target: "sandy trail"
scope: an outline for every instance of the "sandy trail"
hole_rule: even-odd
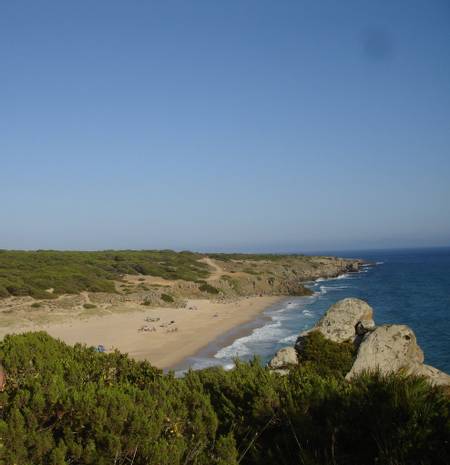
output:
[[[225,274],[223,269],[214,261],[210,258],[209,257],[205,257],[205,258],[198,260],[200,261],[207,264],[213,270],[210,275],[206,280],[209,281],[213,281],[218,280],[223,276],[221,275]]]

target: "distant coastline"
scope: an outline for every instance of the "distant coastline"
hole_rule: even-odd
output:
[[[294,343],[299,333],[313,326],[329,307],[339,300],[349,297],[355,297],[365,300],[377,310],[377,319],[380,324],[396,324],[400,322],[409,325],[417,336],[418,342],[423,349],[427,363],[443,371],[450,373],[450,328],[448,292],[450,288],[450,247],[419,249],[398,249],[367,251],[352,251],[348,253],[349,257],[361,257],[368,266],[362,266],[359,273],[351,273],[340,278],[318,279],[307,286],[314,292],[310,297],[292,297],[263,312],[263,317],[256,320],[258,324],[249,327],[236,335],[236,339],[213,341],[207,350],[200,351],[191,361],[199,368],[217,364],[224,366],[232,365],[232,354],[247,361],[255,354],[259,355],[264,362],[268,362],[276,351],[283,347]],[[344,251],[339,251],[339,256],[346,256]]]
[[[357,271],[363,262],[357,259],[292,255],[196,254],[164,251],[76,253],[40,252],[19,253],[3,251],[0,255],[0,269],[10,269],[9,280],[16,280],[15,287],[0,280],[0,284],[9,292],[37,293],[41,295],[11,295],[0,299],[0,335],[29,331],[42,330],[71,344],[78,342],[93,346],[101,345],[107,350],[119,349],[137,359],[146,359],[159,368],[175,367],[229,331],[236,331],[260,317],[264,311],[289,296],[306,296],[312,293],[304,284],[319,277],[329,278],[346,272]],[[93,278],[101,288],[113,285],[114,292],[94,292],[89,290],[89,275],[84,282],[80,274],[85,268],[90,274],[92,265],[99,270]],[[72,294],[60,293],[61,286],[68,286],[74,282],[88,287]],[[40,280],[34,277],[33,267],[42,267]],[[111,266],[117,266],[117,272],[111,271]]]

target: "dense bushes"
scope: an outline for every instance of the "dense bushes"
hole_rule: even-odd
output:
[[[188,252],[177,253],[172,251],[125,251],[79,252],[38,251],[33,252],[17,251],[0,251],[0,297],[17,296],[30,296],[41,299],[54,298],[63,293],[75,294],[82,291],[101,292],[115,292],[114,281],[124,274],[140,274],[158,276],[168,279],[181,279],[193,281],[209,276],[207,265],[198,261],[201,255]],[[53,288],[53,292],[46,291]]]
[[[103,355],[76,345],[73,349],[52,339],[43,332],[19,336],[7,337],[0,347],[0,358],[8,375],[8,389],[0,395],[0,433],[1,439],[0,456],[4,464],[64,464],[68,463],[97,464],[125,463],[126,459],[135,457],[134,464],[160,464],[171,465],[185,463],[214,464],[212,458],[221,455],[214,448],[217,425],[217,418],[201,387],[192,382],[181,382],[170,376],[165,376],[145,362],[137,363],[118,353]]]
[[[161,293],[161,300],[162,300],[167,303],[173,303],[174,301],[174,299],[171,295],[163,293],[162,295]]]
[[[241,260],[264,261],[277,261],[285,259],[288,257],[295,258],[300,258],[305,256],[302,254],[290,254],[286,255],[274,254],[253,254],[231,253],[214,253],[212,254],[208,254],[209,257],[218,260],[225,261],[225,262],[233,260]]]
[[[98,307],[94,304],[90,303],[84,303],[83,306],[84,309],[94,309]]]
[[[350,370],[353,364],[356,353],[354,345],[348,342],[340,343],[334,342],[324,337],[322,333],[318,331],[311,331],[308,335],[301,338],[301,355],[300,357],[302,365],[310,366],[315,371],[322,376],[345,376]]]
[[[205,282],[199,285],[199,290],[210,294],[218,294],[219,292],[219,290],[215,287]]]
[[[271,373],[256,360],[249,363],[237,363],[235,369],[227,372],[218,367],[189,373],[181,380],[162,373],[145,362],[136,362],[119,353],[103,354],[81,346],[69,347],[43,333],[30,333],[25,335],[9,336],[0,344],[0,359],[8,376],[6,390],[0,394],[0,464],[5,465],[89,464],[180,465],[271,465],[316,464],[353,465],[448,464],[450,431],[449,400],[439,389],[430,387],[422,379],[393,376],[384,378],[376,374],[362,376],[350,384],[344,380],[331,353],[340,350],[339,345],[328,347],[328,355],[315,362],[317,345],[324,341],[312,340],[307,362],[283,378]]]

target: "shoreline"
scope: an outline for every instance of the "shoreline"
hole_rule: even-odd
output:
[[[182,372],[188,370],[197,359],[208,358],[212,358],[220,349],[232,344],[236,340],[251,334],[253,330],[263,327],[263,326],[272,319],[264,313],[273,307],[288,299],[286,295],[263,309],[262,309],[260,313],[250,320],[237,325],[220,334],[198,350],[172,366],[166,368],[165,371]]]
[[[57,322],[40,325],[30,325],[13,328],[0,328],[0,335],[33,331],[45,331],[52,336],[72,345],[76,343],[83,343],[89,346],[103,345],[109,351],[116,349],[138,360],[146,360],[156,367],[166,370],[172,370],[186,364],[189,359],[212,345],[217,339],[230,337],[237,332],[242,332],[246,326],[248,332],[261,322],[263,312],[279,301],[286,300],[286,296],[266,296],[262,297],[248,297],[237,299],[233,302],[219,303],[204,299],[189,300],[186,308],[149,308],[144,310],[140,308],[130,309],[124,313],[117,312],[100,316],[94,316],[84,319],[74,319],[61,323]],[[143,326],[154,327],[156,331],[144,332],[139,330]],[[145,318],[160,318],[158,322],[146,322]]]
[[[8,334],[36,331],[45,331],[52,336],[72,345],[78,343],[108,351],[118,350],[137,360],[147,360],[153,365],[166,371],[186,368],[195,363],[194,357],[210,358],[220,349],[247,335],[267,322],[267,316],[263,313],[276,303],[295,295],[301,296],[306,294],[307,284],[318,279],[334,279],[343,274],[358,270],[362,263],[360,259],[343,259],[335,257],[282,257],[282,261],[258,260],[233,260],[227,257],[223,262],[206,256],[196,261],[202,261],[210,268],[210,275],[202,285],[175,279],[169,280],[149,275],[123,275],[121,281],[115,282],[116,293],[91,293],[84,291],[77,294],[63,294],[42,303],[30,296],[10,297],[0,309],[0,338]],[[210,294],[219,294],[226,300],[213,301]],[[53,288],[48,288],[46,292],[53,292]],[[236,285],[241,296],[237,296]]]
[[[201,359],[211,359],[220,349],[228,346],[238,339],[251,335],[253,330],[264,327],[264,325],[271,321],[271,317],[265,314],[268,310],[284,301],[306,297],[313,297],[315,293],[311,296],[286,296],[282,297],[271,305],[262,310],[260,314],[256,316],[253,320],[240,324],[221,334],[202,348],[192,355],[187,357],[179,363],[165,369],[165,371],[175,371],[176,373],[186,371],[191,367],[193,363],[197,362]],[[337,280],[344,279],[353,274],[363,273],[364,271],[361,270],[357,272],[345,272],[332,277],[320,277],[303,284],[307,287],[316,283],[324,283]],[[376,266],[368,263],[363,266]],[[219,361],[216,366],[223,366]]]

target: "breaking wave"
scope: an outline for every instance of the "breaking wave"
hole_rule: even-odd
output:
[[[355,286],[358,273],[346,274],[333,278],[320,278],[306,285],[314,294],[306,297],[294,297],[276,304],[264,312],[267,322],[254,330],[249,334],[236,339],[230,344],[221,348],[212,356],[192,359],[191,368],[198,369],[219,365],[226,369],[234,368],[234,361],[236,357],[247,361],[256,355],[261,357],[262,361],[266,362],[272,358],[275,352],[281,348],[295,343],[299,333],[312,327],[320,318],[330,305],[343,298],[353,296],[352,291]]]

